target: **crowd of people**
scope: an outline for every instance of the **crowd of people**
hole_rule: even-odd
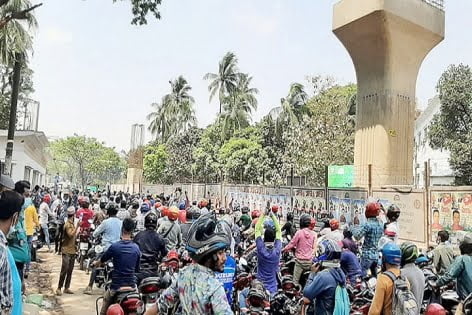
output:
[[[296,223],[293,213],[289,212],[281,219],[277,204],[253,211],[245,207],[237,207],[216,209],[206,200],[192,201],[178,188],[171,196],[157,195],[133,195],[125,193],[64,191],[56,193],[37,187],[31,188],[27,180],[14,183],[3,175],[0,187],[0,314],[22,314],[22,295],[25,291],[24,279],[28,277],[32,251],[32,241],[36,231],[41,231],[47,251],[62,255],[62,266],[55,294],[73,294],[71,284],[78,253],[79,234],[88,233],[94,239],[98,239],[103,250],[94,257],[89,283],[82,294],[92,294],[96,280],[98,267],[110,261],[114,262],[111,282],[104,295],[100,314],[120,314],[119,306],[112,305],[117,292],[124,287],[135,289],[142,280],[156,275],[161,261],[173,255],[180,256],[184,250],[191,258],[191,262],[174,276],[153,305],[146,310],[146,314],[252,314],[249,296],[259,292],[269,302],[281,290],[281,283],[293,282],[300,293],[301,310],[305,314],[350,314],[351,308],[346,287],[370,278],[376,278],[375,293],[370,304],[369,314],[444,314],[441,305],[431,304],[425,309],[423,303],[425,280],[423,272],[416,263],[421,253],[415,244],[408,242],[400,243],[398,221],[400,210],[394,204],[384,210],[378,202],[368,202],[365,210],[366,222],[349,227],[334,219],[326,219],[322,227],[309,213],[300,214]],[[431,263],[439,278],[433,285],[438,288],[455,281],[460,300],[465,301],[472,292],[472,235],[466,234],[460,246],[461,253],[457,258],[448,242],[448,231],[438,233],[439,244],[431,253]],[[236,264],[250,252],[254,253],[256,264],[252,283],[237,294],[238,303],[234,303],[233,283],[239,272]],[[281,278],[281,262],[287,254],[294,257],[293,273]],[[50,236],[50,221],[57,222],[57,232]],[[379,217],[383,210],[388,221],[384,223]],[[460,304],[455,314],[463,314],[464,309]]]

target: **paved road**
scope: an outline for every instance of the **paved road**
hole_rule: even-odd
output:
[[[91,315],[96,314],[96,310],[95,305],[96,299],[102,295],[103,290],[94,288],[93,295],[85,295],[82,293],[89,281],[89,276],[83,271],[79,270],[78,264],[76,262],[72,277],[71,290],[75,293],[71,295],[65,294],[57,298],[64,311],[64,315]],[[60,273],[61,265],[61,256],[50,253],[45,253],[40,256],[44,260],[43,264],[46,264],[52,268],[51,277],[53,290],[56,290]]]

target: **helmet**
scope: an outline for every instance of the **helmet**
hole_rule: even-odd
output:
[[[395,243],[391,242],[390,242],[386,244],[385,244],[382,249],[382,261],[392,265],[401,265],[401,260],[402,256],[400,248]]]
[[[169,220],[174,221],[178,219],[179,213],[179,209],[177,207],[173,206],[171,207],[170,207],[168,212],[167,214],[167,218],[168,216]]]
[[[157,209],[161,207],[162,206],[161,202],[155,202],[154,207]]]
[[[185,210],[186,206],[186,205],[185,201],[182,201],[179,205],[178,209],[181,210]]]
[[[125,314],[122,308],[119,304],[114,304],[110,306],[109,306],[107,310],[106,315],[123,315]]]
[[[256,218],[260,217],[260,211],[258,210],[253,210],[251,213],[251,215],[252,219],[256,219]]]
[[[376,217],[379,216],[380,212],[380,204],[376,202],[371,202],[366,205],[365,214],[365,216],[368,218]]]
[[[387,218],[391,221],[397,221],[400,215],[401,210],[400,209],[397,205],[393,204],[388,207],[387,214],[386,213]]]
[[[329,222],[329,223],[331,230],[338,230],[339,228],[339,221],[335,219],[331,219]]]
[[[158,219],[156,214],[152,212],[151,212],[147,214],[144,219],[144,224],[145,228],[149,228],[156,229],[157,225],[157,219]]]
[[[199,218],[200,214],[200,213],[199,209],[192,207],[186,211],[186,219],[189,220],[195,220]]]
[[[300,224],[299,222],[300,228],[301,229],[306,228],[310,226],[311,222],[311,217],[307,214],[303,214],[300,218]]]
[[[51,197],[50,194],[45,194],[43,197],[43,202],[47,203],[48,205],[51,201]]]
[[[313,218],[312,217],[310,223],[309,227],[311,230],[315,230],[314,229],[316,225],[316,220]]]
[[[245,214],[249,213],[249,208],[245,206],[246,207],[242,207],[241,211],[244,215]]]
[[[271,208],[271,209],[273,213],[277,213],[279,210],[279,206],[277,205],[273,205]]]
[[[287,216],[287,221],[289,221],[293,220],[294,216],[293,217],[293,213],[288,213]]]
[[[200,204],[200,207],[203,208],[208,206],[208,201],[206,199],[202,199],[199,204]]]
[[[192,258],[198,262],[210,254],[229,247],[231,243],[231,229],[225,220],[218,221],[215,216],[210,213],[208,213],[195,221],[190,228],[187,235],[187,244],[186,248]]]
[[[415,264],[421,268],[427,266],[429,263],[429,258],[426,256],[422,254],[415,260]]]
[[[169,210],[169,208],[165,206],[162,206],[161,209],[161,216],[165,217],[168,216]]]
[[[435,303],[431,303],[433,304],[428,305],[427,309],[426,307],[425,315],[446,315],[447,313],[443,306],[440,306],[442,305]]]
[[[463,255],[468,255],[472,254],[472,235],[471,233],[467,233],[464,237],[459,247],[462,256]]]
[[[87,197],[85,195],[79,204],[82,208],[88,208],[90,205],[90,199]]]
[[[167,262],[168,261],[175,260],[179,261],[179,255],[176,250],[172,250],[170,251],[169,251],[166,257]]]
[[[134,199],[131,203],[132,208],[137,210],[137,208],[138,210],[140,205],[138,200]]]
[[[150,207],[148,203],[143,202],[141,205],[141,214],[144,214],[148,212],[149,210],[150,212]]]
[[[402,259],[402,264],[406,264],[408,263],[415,262],[418,257],[418,249],[416,245],[410,242],[403,242],[400,247]]]
[[[341,248],[336,241],[329,239],[324,239],[318,246],[317,255],[318,253],[318,260],[321,261],[326,261],[339,260],[341,256],[342,250]]]

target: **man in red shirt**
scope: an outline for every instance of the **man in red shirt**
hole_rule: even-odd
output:
[[[81,208],[76,212],[76,217],[80,219],[82,223],[81,223],[80,227],[81,231],[86,229],[90,229],[91,223],[89,223],[89,220],[93,219],[94,215],[94,211],[89,208],[90,206],[90,202],[88,197],[84,197],[80,203]]]

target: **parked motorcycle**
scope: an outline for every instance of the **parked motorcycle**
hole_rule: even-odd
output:
[[[37,250],[41,249],[43,245],[39,238],[39,232],[35,231],[32,237],[31,246],[31,261],[36,261],[37,259]]]

